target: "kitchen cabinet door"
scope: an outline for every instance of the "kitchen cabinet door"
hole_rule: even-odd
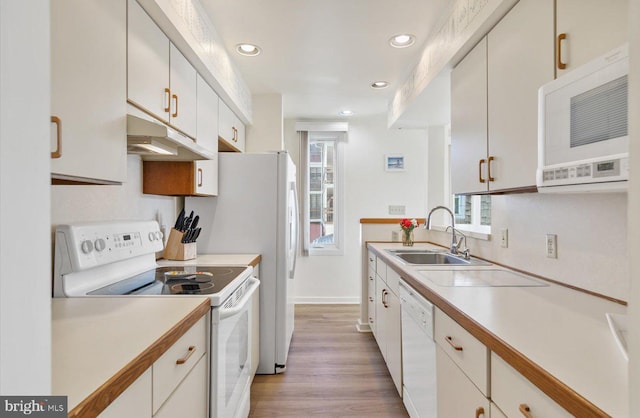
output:
[[[536,186],[537,155],[538,107],[538,89],[542,85],[554,79],[553,46],[554,0],[520,0],[487,36],[488,122],[488,155],[493,158],[489,163],[491,180],[488,188],[493,191]]]
[[[170,67],[170,44],[169,40],[136,0],[128,0],[128,16],[127,57],[128,61],[127,70],[127,97],[129,101],[165,123],[169,123],[171,100],[169,87]]]
[[[126,180],[126,17],[127,9],[125,0],[56,0],[51,2],[51,93],[52,129],[52,145],[51,173],[53,179],[70,180],[92,183],[120,183]]]
[[[556,0],[556,36],[567,36],[560,43],[561,56],[560,61],[566,64],[566,68],[562,69],[556,57],[557,76],[572,70],[585,63],[619,46],[628,41],[628,0]]]
[[[197,126],[196,133],[197,143],[208,150],[217,153],[218,149],[218,107],[219,99],[217,95],[214,91],[198,73],[197,78]]]
[[[387,332],[386,328],[387,324],[386,317],[386,300],[388,291],[386,288],[386,283],[376,274],[376,289],[375,306],[376,328],[375,339],[386,363],[387,354],[386,347]]]
[[[99,418],[151,418],[152,414],[152,389],[152,375],[151,368],[149,368],[108,406],[108,407],[99,414]]]
[[[376,324],[376,278],[375,268],[368,264],[368,277],[367,281],[368,285],[368,298],[367,302],[368,322],[371,330],[375,337],[377,335]]]
[[[219,131],[218,135],[220,140],[219,147],[220,151],[244,152],[245,146],[245,129],[244,125],[240,120],[224,102],[220,99],[219,104]]]
[[[489,418],[490,410],[490,402],[474,385],[448,356],[438,344],[436,350],[437,395],[437,404],[438,418],[480,417],[485,418]]]
[[[390,291],[386,299],[387,305],[385,312],[385,323],[386,337],[387,367],[398,392],[402,398],[402,361],[401,338],[401,307],[399,297]]]
[[[196,121],[197,113],[197,73],[195,69],[178,49],[171,42],[170,47],[170,75],[169,82],[171,93],[171,104],[170,123],[174,126],[193,138],[196,137],[197,125]]]
[[[185,161],[143,161],[143,193],[148,194],[179,196],[216,196],[218,192],[218,161],[217,154],[215,159],[209,160]]]
[[[487,41],[484,37],[454,69],[451,74],[451,143],[452,151],[451,155],[452,163],[451,174],[452,190],[454,194],[466,193],[467,194],[488,192],[487,161]]]
[[[154,416],[154,418],[173,418],[178,417],[201,418],[208,418],[208,367],[207,356],[202,356],[194,367],[179,385]]]

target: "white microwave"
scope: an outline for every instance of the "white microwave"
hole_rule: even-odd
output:
[[[624,45],[539,88],[538,105],[538,165],[536,180],[539,192],[569,192],[626,191],[629,169],[628,151],[629,147],[628,118],[628,46]]]

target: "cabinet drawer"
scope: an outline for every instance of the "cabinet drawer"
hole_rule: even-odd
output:
[[[368,265],[374,269],[375,272],[376,266],[376,256],[372,251],[368,250],[367,255],[367,259]]]
[[[375,270],[373,267],[369,266],[368,271],[368,293],[369,297],[371,297],[375,298],[376,284],[376,275]]]
[[[528,380],[509,365],[500,357],[493,352],[491,355],[491,389],[492,399],[499,408],[508,416],[518,417],[523,415],[520,409],[528,408],[528,412],[533,418],[544,417],[550,417],[559,418],[572,416]]]
[[[206,352],[208,347],[207,341],[208,329],[207,331],[209,313],[196,323],[157,360],[153,365],[153,413],[155,414],[173,391]]]
[[[390,290],[397,296],[399,296],[399,287],[400,275],[389,266],[387,264],[386,269],[386,282]]]
[[[478,388],[485,396],[489,396],[488,373],[489,351],[486,346],[478,340],[447,315],[438,309],[435,309],[435,327],[434,334],[436,342],[443,350],[460,368]]]

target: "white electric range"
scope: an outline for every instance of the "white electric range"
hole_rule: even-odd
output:
[[[163,250],[163,236],[156,221],[133,221],[129,222],[114,222],[82,223],[57,226],[55,236],[54,273],[54,297],[182,297],[207,296],[211,304],[210,377],[210,418],[247,417],[249,412],[249,402],[251,359],[251,298],[259,286],[259,281],[253,277],[253,267],[192,265],[157,265],[156,252]]]

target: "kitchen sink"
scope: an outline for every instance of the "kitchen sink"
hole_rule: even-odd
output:
[[[489,265],[491,264],[474,258],[468,259],[438,250],[387,250],[387,252],[402,260],[405,264],[418,265]]]

